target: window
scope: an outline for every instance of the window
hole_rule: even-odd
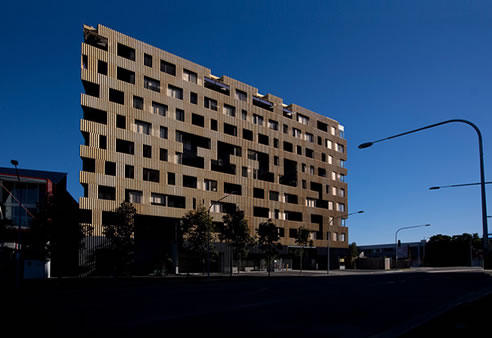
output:
[[[266,145],[269,145],[269,137],[266,135],[259,133],[258,134],[258,143]]]
[[[293,194],[289,194],[285,193],[284,195],[286,204],[287,203],[294,204],[298,204],[298,196]]]
[[[341,203],[337,203],[337,211],[341,212],[345,212],[345,204]]]
[[[302,146],[298,145],[296,146],[297,152],[298,155],[302,155]]]
[[[134,142],[118,139],[116,139],[116,152],[118,152],[133,155],[134,153]]]
[[[345,189],[341,188],[340,188],[338,192],[340,192],[337,194],[341,197],[345,197]]]
[[[120,43],[118,43],[117,46],[117,55],[133,61],[135,61],[135,49],[127,46]]]
[[[185,122],[185,114],[184,110],[176,108],[175,115],[176,120]]]
[[[178,164],[182,164],[183,158],[183,153],[180,152],[176,152],[175,155],[175,163]]]
[[[293,131],[292,135],[297,138],[302,138],[302,131],[296,128],[293,128],[292,131]]]
[[[279,140],[276,138],[274,138],[274,140],[273,144],[274,148],[278,148],[279,146]]]
[[[107,62],[106,62],[99,60],[98,59],[98,63],[97,70],[98,68],[98,73],[103,75],[107,75]]]
[[[172,97],[178,99],[183,100],[183,89],[170,85],[168,85],[167,95],[170,97]]]
[[[319,167],[318,170],[318,176],[322,177],[326,177],[326,169],[324,168]]]
[[[116,191],[115,187],[98,185],[98,197],[99,199],[108,200],[115,200],[116,198]]]
[[[204,97],[204,107],[212,110],[217,111],[218,109],[217,105],[217,101],[213,99],[206,97]]]
[[[144,65],[150,67],[152,67],[152,56],[148,54],[144,53]]]
[[[175,135],[175,139],[177,142],[181,142],[182,144],[183,140],[183,133],[180,131],[176,130]]]
[[[226,123],[224,123],[224,133],[233,136],[237,136],[237,127],[233,125]]]
[[[283,144],[283,149],[284,151],[293,152],[293,147],[292,143],[284,141]]]
[[[135,84],[135,73],[126,69],[119,67],[117,67],[117,79],[119,80],[133,84]]]
[[[237,184],[230,183],[224,182],[224,193],[228,194],[241,195],[242,193],[242,186]]]
[[[279,199],[279,192],[275,191],[270,191],[269,194],[269,199],[273,201],[278,201]]]
[[[288,134],[288,125],[284,124],[283,125],[283,132],[284,134]]]
[[[242,110],[241,114],[242,120],[246,121],[247,119],[247,112],[246,110]]]
[[[317,138],[318,142],[318,145],[322,145],[322,137],[318,136]]]
[[[159,183],[159,172],[160,171],[151,169],[145,168],[143,168],[143,180],[146,181],[154,182]]]
[[[160,157],[159,155],[160,161],[168,161],[168,150],[163,148],[160,148]]]
[[[154,205],[165,206],[166,204],[166,196],[162,194],[155,193],[151,193],[151,204]]]
[[[309,118],[308,117],[301,114],[297,113],[297,121],[305,125],[308,125],[309,121]]]
[[[235,117],[235,107],[225,104],[224,103],[223,109],[223,113],[230,116]]]
[[[314,208],[315,206],[315,199],[313,198],[306,198],[306,205],[307,207],[311,207]]]
[[[125,178],[134,179],[134,166],[130,165],[125,165]]]
[[[269,128],[274,130],[277,131],[278,129],[278,122],[273,120],[269,120],[268,122],[268,126]]]
[[[278,156],[274,156],[274,165],[277,166],[279,165],[279,157]]]
[[[251,160],[256,160],[254,161],[258,160],[258,153],[256,151],[249,149],[248,148],[247,158]]]
[[[253,123],[261,126],[263,125],[263,117],[259,115],[255,114],[253,114]]]
[[[86,55],[82,55],[82,68],[84,69],[88,69],[88,56]]]
[[[309,133],[306,132],[305,135],[305,140],[309,142],[314,142],[314,138],[313,134]]]
[[[253,211],[253,216],[258,217],[268,218],[269,214],[269,210],[268,208],[258,207],[254,206]]]
[[[160,92],[160,81],[155,79],[149,78],[151,77],[144,76],[144,88],[157,92]]]
[[[168,176],[168,185],[175,185],[175,173],[170,173],[169,171]]]
[[[100,135],[99,138],[99,148],[102,149],[106,149],[107,147],[107,139],[105,135]]]
[[[142,191],[132,190],[126,189],[125,192],[125,199],[127,202],[134,203],[141,203],[142,199]]]
[[[150,145],[143,145],[143,157],[150,158],[151,158],[152,148]]]
[[[188,69],[183,69],[183,73],[182,76],[183,80],[197,84],[197,73],[187,70]]]
[[[336,135],[336,128],[332,126],[331,129],[331,133],[332,135]]]
[[[156,114],[163,116],[166,116],[168,110],[168,106],[164,104],[159,103],[154,101],[152,101],[152,111],[155,115]]]
[[[324,153],[322,153],[321,156],[323,162],[326,162],[326,154]]]
[[[192,124],[195,125],[202,127],[204,127],[204,117],[200,115],[193,113],[192,114]]]
[[[120,104],[124,104],[124,92],[110,88],[109,89],[109,101],[112,102]]]
[[[332,141],[331,141],[327,139],[326,142],[326,146],[328,149],[332,149]]]
[[[235,96],[236,99],[242,101],[246,102],[247,100],[247,93],[243,91],[236,89]]]
[[[163,60],[161,60],[161,71],[174,76],[176,75],[176,66],[173,64]]]
[[[317,121],[317,128],[320,130],[327,132],[328,130],[328,126],[327,124],[320,121]]]
[[[307,181],[306,180],[302,180],[302,189],[307,189]]]
[[[139,133],[140,134],[150,135],[151,133],[152,126],[151,123],[143,122],[145,121],[135,120],[135,132]]]
[[[116,117],[116,127],[118,128],[125,129],[126,127],[126,117],[122,115],[117,114]]]
[[[160,126],[160,138],[167,139],[168,137],[168,128],[164,126]]]
[[[244,139],[248,140],[253,141],[253,132],[251,130],[245,129],[243,127],[242,133],[243,139]]]
[[[198,94],[194,92],[190,92],[190,103],[194,104],[198,104]]]
[[[337,144],[337,151],[342,152],[340,153],[344,153],[344,146],[340,144]]]
[[[333,164],[333,156],[329,155],[328,158],[328,162],[329,164]]]
[[[306,157],[313,158],[314,152],[312,149],[307,148],[306,147],[305,152]]]
[[[242,168],[242,176],[244,177],[248,177],[248,168],[244,166]]]
[[[143,110],[144,106],[144,101],[142,97],[134,96],[133,97],[133,106],[136,110],[137,109]]]
[[[82,83],[83,83],[84,91],[86,95],[93,96],[99,98],[100,94],[100,88],[99,84],[98,84],[83,80]],[[111,94],[111,90],[110,88],[110,92]]]
[[[211,180],[205,179],[204,182],[205,190],[209,191],[213,191],[216,192],[217,190],[217,181],[213,180]]]
[[[192,188],[196,189],[197,187],[197,178],[192,176],[183,175],[183,187]]]
[[[264,190],[259,188],[253,188],[253,194],[254,198],[264,199]]]
[[[314,166],[310,166],[310,169],[309,174],[314,175],[315,171],[315,170]]]
[[[211,130],[217,131],[218,130],[217,121],[218,120],[212,119],[211,118],[211,122],[210,126]]]
[[[306,168],[308,166],[304,163],[302,163],[301,168],[302,172],[305,173],[306,172]]]

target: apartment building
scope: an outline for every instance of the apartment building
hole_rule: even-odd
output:
[[[347,248],[347,231],[343,223],[347,211],[346,158],[346,141],[343,136],[344,128],[336,121],[295,104],[285,104],[282,99],[271,94],[261,95],[256,88],[227,76],[216,76],[207,68],[98,24],[97,28],[85,26],[81,60],[81,75],[84,91],[81,95],[82,118],[79,126],[84,140],[80,148],[81,163],[80,182],[84,189],[84,196],[80,198],[80,208],[84,210],[85,222],[94,225],[94,239],[102,235],[102,224],[110,221],[112,213],[124,200],[134,203],[138,215],[136,235],[137,246],[148,251],[157,238],[172,246],[178,221],[185,213],[201,204],[209,208],[214,221],[221,222],[223,214],[237,206],[244,211],[252,234],[260,223],[270,219],[280,228],[281,242],[284,246],[294,246],[297,229],[302,225],[310,230],[316,247],[326,249],[330,237],[330,248]]]

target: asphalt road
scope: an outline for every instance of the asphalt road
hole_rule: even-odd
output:
[[[346,275],[310,277],[283,277],[265,278],[261,277],[203,279],[106,279],[79,281],[52,281],[24,288],[20,298],[13,292],[5,294],[9,310],[8,316],[3,318],[3,329],[13,329],[22,334],[35,334],[40,337],[49,336],[85,337],[90,336],[136,336],[140,337],[177,335],[182,336],[279,337],[304,337],[309,336],[332,337],[392,337],[401,335],[459,304],[486,294],[492,290],[492,275],[481,272],[445,272],[435,273],[429,272]]]

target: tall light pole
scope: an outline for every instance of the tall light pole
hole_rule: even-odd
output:
[[[434,186],[429,188],[429,190],[438,190],[442,188],[446,188],[461,187],[466,186],[481,185],[480,181],[479,183],[475,183],[459,184],[452,185],[438,186]],[[484,184],[491,184],[492,182],[484,182]]]
[[[483,240],[484,253],[487,254],[488,250],[488,230],[487,209],[486,202],[485,179],[483,151],[482,136],[479,129],[476,125],[469,121],[461,119],[452,119],[427,126],[406,132],[370,142],[366,142],[359,145],[358,148],[361,149],[367,148],[371,146],[376,143],[406,135],[427,129],[439,126],[444,124],[457,122],[458,123],[463,123],[467,124],[473,128],[477,134],[478,138],[479,148],[480,172],[481,197],[482,207]]]
[[[398,269],[398,243],[397,238],[398,232],[402,230],[414,228],[431,226],[431,224],[425,224],[421,225],[417,225],[404,227],[398,229],[395,234],[395,268]]]
[[[18,180],[18,188],[19,196],[18,203],[19,201],[18,224],[17,244],[16,257],[16,284],[18,288],[20,286],[21,274],[21,248],[22,250],[21,241],[21,210],[22,206],[21,202],[22,198],[22,190],[20,184],[20,178],[18,170],[18,164],[19,164],[17,160],[11,160],[11,164],[15,166],[17,178]]]
[[[329,274],[330,270],[330,249],[331,237],[331,233],[332,232],[328,231],[328,236],[327,253],[327,274]],[[328,225],[328,229],[329,231],[329,228],[333,223],[335,219],[342,218],[346,218],[351,215],[364,213],[363,209],[359,211],[347,214],[341,215],[342,216],[333,217],[330,221]]]
[[[210,235],[211,237],[210,231],[210,227],[208,227],[207,238],[207,278],[210,278]],[[207,211],[209,218],[210,216],[210,210],[212,206],[218,203],[226,198],[232,194],[237,193],[234,191],[232,191],[216,201],[211,201],[210,205]]]

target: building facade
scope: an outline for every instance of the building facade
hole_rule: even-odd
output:
[[[336,121],[294,104],[284,104],[282,99],[271,94],[261,95],[256,88],[226,76],[217,77],[207,68],[98,24],[97,28],[84,26],[84,40],[82,44],[81,75],[84,91],[81,95],[83,117],[79,125],[84,141],[80,148],[82,163],[80,182],[84,189],[84,196],[80,198],[80,208],[85,210],[85,222],[94,225],[94,237],[102,236],[102,224],[109,221],[112,212],[125,200],[133,202],[140,218],[140,229],[136,231],[135,240],[146,238],[147,242],[166,237],[172,242],[177,222],[185,213],[201,204],[208,208],[215,221],[220,222],[224,213],[236,207],[244,210],[252,235],[260,222],[270,219],[280,228],[281,245],[294,246],[297,229],[302,225],[310,230],[316,247],[327,247],[330,235],[330,248],[347,248],[348,230],[342,223],[347,211],[346,159],[346,141],[343,137],[343,127]]]

